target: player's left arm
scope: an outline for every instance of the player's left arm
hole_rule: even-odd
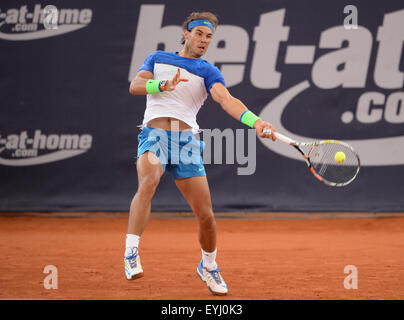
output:
[[[230,116],[239,121],[244,112],[248,111],[248,108],[244,105],[242,101],[232,96],[226,87],[221,83],[216,83],[211,87],[210,92],[214,101],[220,104],[224,111],[230,115]],[[261,119],[257,119],[253,125],[254,129],[256,129],[257,133],[260,137],[267,138],[271,138],[275,142],[276,138],[274,134],[275,130],[273,126],[269,123]],[[273,135],[269,136],[263,133],[263,129],[271,129],[272,134]]]

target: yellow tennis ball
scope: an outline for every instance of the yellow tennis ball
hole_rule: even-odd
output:
[[[341,151],[337,152],[336,152],[334,157],[336,162],[341,163],[343,163],[345,161],[346,157],[345,153]]]

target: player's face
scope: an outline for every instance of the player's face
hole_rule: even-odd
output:
[[[213,35],[211,30],[209,27],[201,26],[197,26],[190,31],[192,32],[186,31],[184,35],[186,40],[186,44],[190,52],[194,57],[198,58],[204,55],[207,50]]]

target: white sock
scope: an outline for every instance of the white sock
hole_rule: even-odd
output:
[[[125,256],[129,255],[134,247],[138,247],[139,246],[140,236],[132,234],[127,234],[126,237],[126,247]]]
[[[216,249],[212,252],[206,252],[202,249],[201,248],[202,254],[203,266],[209,270],[212,270],[217,269],[217,265],[215,260],[216,258],[217,249]]]

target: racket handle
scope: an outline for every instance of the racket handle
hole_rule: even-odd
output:
[[[280,133],[276,132],[275,131],[275,135],[277,139],[287,144],[294,144],[294,140],[293,140],[286,136]],[[266,134],[271,135],[271,129],[269,129],[265,128],[264,130],[263,128],[263,133]]]

